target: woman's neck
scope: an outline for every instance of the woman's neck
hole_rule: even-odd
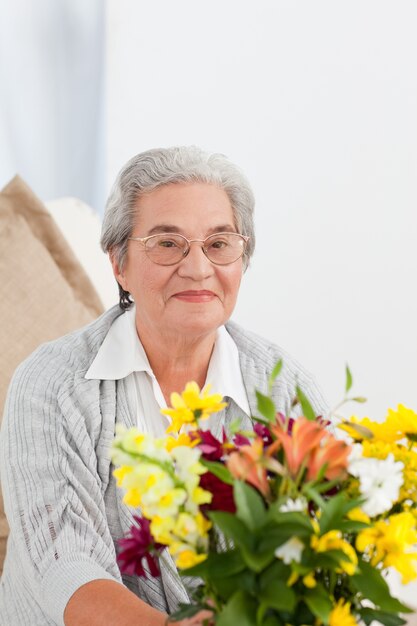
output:
[[[169,336],[150,333],[143,327],[139,328],[136,324],[139,337],[146,353],[151,367],[164,395],[165,399],[169,404],[170,394],[175,391],[181,393],[187,382],[194,381],[201,387],[205,384],[209,364],[216,337],[216,332],[196,337],[186,337],[175,334]]]

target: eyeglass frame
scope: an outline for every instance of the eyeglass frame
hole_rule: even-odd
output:
[[[188,256],[191,248],[190,244],[194,242],[204,244],[207,240],[217,235],[237,235],[243,239],[244,245],[242,248],[242,254],[232,261],[225,263],[218,263],[210,259],[207,253],[205,246],[201,244],[201,248],[207,259],[212,263],[216,265],[223,266],[229,265],[242,258],[246,250],[246,246],[251,237],[238,233],[227,231],[217,233],[214,233],[202,240],[200,239],[189,239],[179,233],[168,232],[157,233],[143,238],[139,237],[127,237],[128,240],[138,241],[144,244],[144,249],[151,261],[158,265],[165,266],[172,266],[180,262]],[[186,241],[188,247],[184,252],[182,258],[172,263],[166,264],[158,263],[152,259],[147,251],[146,243],[148,240],[161,235],[172,236],[172,235],[180,237]]]

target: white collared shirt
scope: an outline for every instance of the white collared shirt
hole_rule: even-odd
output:
[[[137,333],[135,319],[135,306],[115,319],[85,377],[86,379],[115,380],[126,379],[130,405],[136,407],[137,425],[142,431],[158,437],[163,436],[171,419],[161,414],[160,409],[167,406],[160,386],[150,366],[148,358]],[[210,360],[205,384],[211,383],[211,393],[218,393],[233,399],[245,415],[250,416],[250,408],[240,368],[238,348],[224,326],[218,328],[215,344]],[[215,420],[217,415],[213,415],[208,422],[202,424],[206,429],[211,427],[210,420]]]

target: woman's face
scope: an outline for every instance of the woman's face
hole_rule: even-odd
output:
[[[159,266],[149,259],[142,244],[129,240],[125,266],[121,271],[113,260],[113,266],[116,278],[125,290],[130,292],[135,302],[138,327],[157,334],[180,334],[189,338],[205,335],[213,332],[228,320],[235,306],[243,270],[242,258],[229,265],[222,266],[213,264],[202,251],[201,244],[192,243],[188,255],[174,266]],[[176,232],[190,239],[204,239],[215,232],[224,231],[237,232],[230,202],[225,191],[211,184],[200,183],[180,184],[166,185],[138,199],[137,206],[138,210],[136,223],[131,237],[144,237],[163,232]]]

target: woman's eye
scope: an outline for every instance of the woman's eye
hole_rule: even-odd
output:
[[[218,239],[220,240],[216,240],[210,244],[211,249],[212,248],[219,249],[226,247],[228,244],[228,242],[222,239]]]
[[[178,247],[178,243],[172,240],[163,240],[159,241],[159,246],[164,247],[168,247],[166,248],[173,247]]]

